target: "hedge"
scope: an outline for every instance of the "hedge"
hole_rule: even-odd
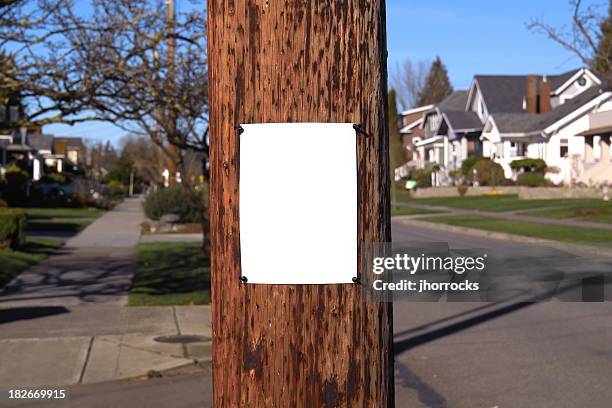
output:
[[[170,214],[177,215],[182,223],[196,223],[201,221],[200,210],[193,202],[190,197],[188,192],[181,186],[175,186],[170,188],[163,188],[148,194],[143,204],[145,215],[150,219],[158,221],[162,216]]]
[[[464,175],[468,175],[473,168],[476,163],[482,159],[484,158],[482,157],[467,157],[469,158],[464,159],[461,165],[461,173]]]
[[[544,172],[547,166],[546,162],[541,159],[521,159],[519,160],[515,160],[510,163],[510,167],[515,170],[520,170],[538,172]]]
[[[417,188],[426,188],[432,186],[432,179],[431,181],[432,171],[430,170],[420,169],[416,169],[411,171],[410,178],[417,182]]]
[[[0,208],[0,249],[4,249],[8,248],[15,249],[25,244],[26,240],[25,234],[26,220],[26,216],[24,210],[14,209],[10,209]]]
[[[545,177],[543,173],[533,172],[527,172],[519,175],[517,179],[517,184],[521,186],[538,187],[544,186],[548,186],[550,183]]]

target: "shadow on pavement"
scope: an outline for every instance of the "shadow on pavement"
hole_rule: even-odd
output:
[[[394,351],[395,356],[420,345],[457,333],[475,326],[534,305],[538,302],[545,301],[556,295],[560,295],[571,291],[582,285],[581,281],[577,281],[552,291],[547,292],[508,304],[502,307],[496,308],[504,303],[504,301],[489,303],[461,313],[451,316],[411,329],[395,334]],[[447,322],[477,312],[484,312],[477,315],[439,328],[419,335],[415,335],[398,341],[397,337],[415,332],[421,331],[438,324]],[[488,308],[493,310],[485,312]]]
[[[30,302],[39,301],[41,305],[48,305],[53,301],[64,303],[69,298],[76,301],[85,303],[116,300],[127,295],[131,284],[131,279],[135,266],[135,259],[133,249],[104,248],[82,249],[76,249],[64,247],[56,251],[52,257],[32,267],[17,277],[9,284],[0,290],[0,305],[9,303],[26,301]],[[9,306],[25,306],[17,303]]]
[[[527,307],[533,305],[533,302],[518,302],[501,308],[466,319],[456,323],[451,324],[424,334],[413,336],[406,339],[394,342],[394,354],[397,355],[415,347],[464,330],[477,325]],[[452,318],[442,319],[449,320]]]
[[[31,307],[18,307],[14,308],[0,309],[0,324],[8,323],[16,321],[33,319],[67,313],[71,312],[68,309],[62,306],[35,306]]]

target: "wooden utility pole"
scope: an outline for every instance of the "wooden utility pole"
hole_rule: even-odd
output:
[[[167,7],[166,10],[167,14],[166,17],[168,37],[167,42],[167,51],[168,67],[167,78],[169,94],[173,96],[169,100],[174,101],[175,62],[175,50],[176,46],[175,33],[175,23],[176,17],[174,0],[166,0]],[[177,163],[179,151],[169,140],[167,150],[168,154],[169,186],[171,187],[176,183]],[[166,117],[168,121],[168,135],[170,139],[176,137],[177,125],[177,118],[174,110],[174,106],[167,106]]]
[[[358,236],[360,242],[390,242],[390,220],[387,118],[385,0],[284,1],[280,0],[208,0],[211,163],[211,212],[213,327],[213,399],[215,407],[393,407],[392,306],[388,304],[366,301],[359,285],[254,285],[240,283],[239,190],[239,157],[237,125],[243,123],[300,122],[340,122],[361,124],[368,137],[358,136]],[[273,153],[297,155],[299,151]],[[309,217],[313,214],[296,214],[295,217]],[[312,157],[314,167],[318,158]]]

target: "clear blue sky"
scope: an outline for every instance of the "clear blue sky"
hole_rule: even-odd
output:
[[[558,73],[580,66],[579,61],[561,47],[544,36],[532,33],[526,29],[525,22],[534,17],[541,17],[557,27],[570,23],[571,13],[567,0],[519,0],[502,2],[487,0],[456,1],[450,0],[437,1],[387,0],[387,23],[389,58],[388,64],[390,71],[407,58],[414,61],[431,60],[438,54],[447,67],[453,85],[456,89],[467,88],[474,74],[497,74]],[[44,131],[58,135],[81,136],[91,139],[110,140],[116,145],[125,132],[111,125],[93,122],[73,126],[57,125],[47,126]],[[585,3],[597,5],[605,11],[607,4],[605,0],[592,0]],[[188,7],[188,0],[177,0],[178,7]]]
[[[447,67],[452,84],[457,89],[468,87],[474,74],[495,74],[558,73],[572,69],[580,65],[580,61],[544,35],[532,33],[524,26],[531,18],[540,17],[553,26],[560,27],[571,23],[572,11],[567,0],[536,0],[495,1],[487,0],[456,1],[449,0],[433,1],[387,0],[387,19],[389,62],[389,69],[393,70],[399,62],[409,58],[414,61],[431,60],[438,54]],[[584,1],[584,6],[593,5],[606,12],[607,8],[606,0]]]

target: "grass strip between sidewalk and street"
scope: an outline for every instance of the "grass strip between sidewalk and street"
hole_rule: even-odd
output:
[[[580,228],[569,226],[547,224],[510,220],[474,215],[459,215],[455,216],[440,216],[419,218],[419,220],[456,226],[524,236],[562,242],[612,247],[612,233],[608,230],[589,228]]]
[[[455,197],[412,198],[404,193],[399,200],[406,204],[415,204],[446,207],[469,210],[475,210],[497,212],[504,212],[554,207],[563,208],[598,207],[605,201],[598,199],[521,199],[516,195],[490,195]]]
[[[182,242],[168,243],[147,243],[138,245],[138,266],[132,282],[128,302],[128,306],[171,305],[198,305],[210,303],[210,259],[204,254],[200,243]]]
[[[104,214],[103,210],[84,208],[23,208],[28,217],[35,218],[97,218]]]
[[[612,203],[602,201],[602,204],[595,206],[574,207],[553,209],[527,212],[522,214],[533,216],[557,219],[574,219],[582,221],[598,222],[603,223],[612,223]]]
[[[27,222],[26,231],[52,232],[61,232],[78,233],[102,215],[104,212],[100,210],[77,208],[34,208],[25,210],[27,217]]]
[[[34,238],[28,237],[25,245],[17,250],[0,250],[0,288],[3,287],[22,272],[29,267],[44,260],[63,244],[62,240],[43,238]]]

